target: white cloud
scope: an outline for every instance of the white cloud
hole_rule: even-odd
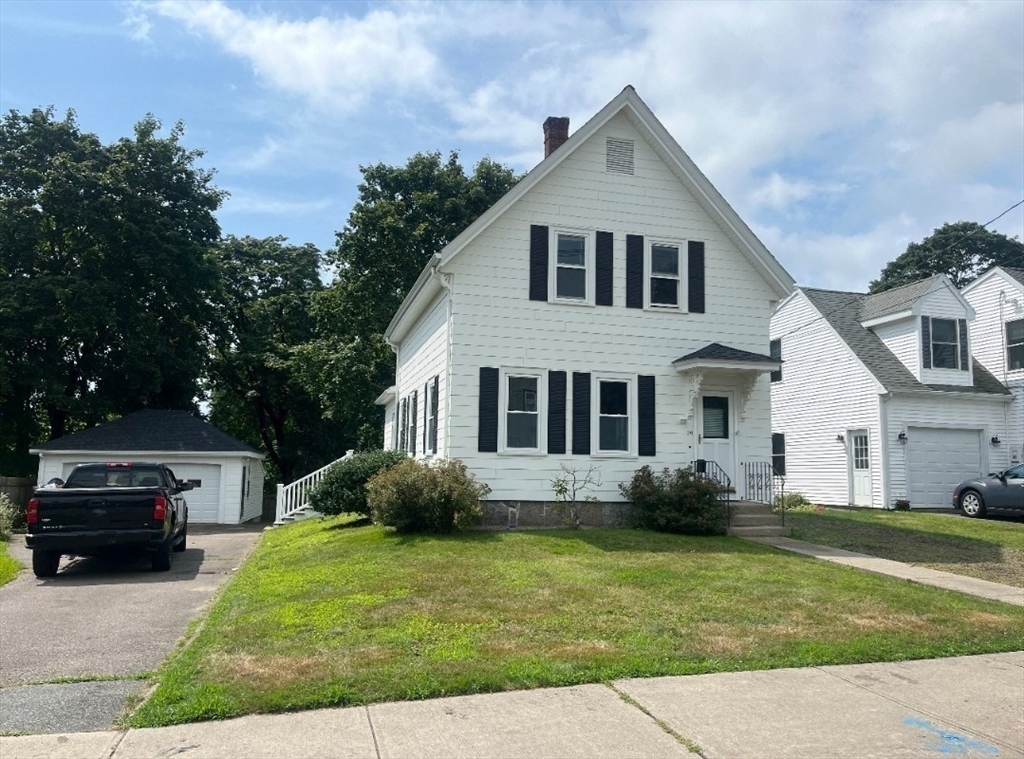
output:
[[[152,25],[141,3],[137,2],[130,2],[125,6],[124,19],[121,24],[128,32],[131,39],[140,42],[149,41],[149,34],[152,28]]]
[[[229,196],[223,204],[224,211],[228,213],[262,214],[277,215],[303,215],[315,213],[329,208],[337,202],[335,198],[322,198],[310,200],[303,200],[283,199],[263,196],[241,189],[229,190]]]
[[[844,193],[849,189],[848,185],[841,183],[818,183],[805,179],[789,180],[774,171],[769,178],[753,193],[752,198],[755,204],[767,207],[777,211],[786,211],[794,205],[807,200],[823,196],[831,196]]]

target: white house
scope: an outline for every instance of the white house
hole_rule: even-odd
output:
[[[463,459],[478,479],[492,486],[492,502],[551,502],[560,466],[597,469],[602,485],[589,493],[606,502],[623,501],[617,487],[643,465],[679,468],[699,459],[737,483],[743,462],[771,462],[768,372],[780,366],[767,354],[769,317],[776,304],[793,290],[793,280],[688,157],[630,86],[569,138],[567,118],[545,121],[545,159],[507,194],[429,262],[385,332],[398,357],[395,384],[377,399],[386,408],[385,445],[407,450],[418,458],[442,457]]]
[[[908,499],[912,507],[951,508],[952,489],[963,479],[1007,467],[1007,417],[1012,395],[975,357],[968,325],[975,320],[975,310],[943,274],[919,282],[874,295],[801,288],[780,305],[771,322],[772,354],[783,360],[783,367],[771,380],[773,448],[777,468],[785,472],[787,492],[803,492],[813,503],[893,508],[897,500]]]
[[[1004,443],[1011,463],[1024,462],[1024,269],[994,267],[962,289],[964,297],[976,312],[976,318],[970,325],[970,338],[975,357],[1011,391],[1014,399],[1007,412],[1007,433]]]
[[[192,480],[194,488],[186,493],[190,523],[236,524],[261,516],[264,483],[263,454],[185,411],[142,410],[125,416],[117,420],[50,441],[30,451],[40,456],[37,481],[40,487],[54,478],[65,479],[76,464],[115,461],[150,461],[167,465],[179,480]]]

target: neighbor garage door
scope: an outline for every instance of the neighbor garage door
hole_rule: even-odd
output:
[[[218,523],[220,500],[221,466],[208,464],[173,463],[169,465],[178,480],[189,480],[197,483],[193,490],[184,493],[188,507],[189,521],[195,523]]]
[[[908,497],[912,507],[952,507],[951,498],[954,487],[961,481],[981,474],[981,434],[979,430],[968,430],[910,427],[907,431],[907,469]]]

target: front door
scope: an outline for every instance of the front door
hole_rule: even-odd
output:
[[[871,477],[869,447],[869,436],[866,430],[851,431],[849,437],[850,441],[849,446],[851,477],[851,504],[857,506],[871,506]]]
[[[735,487],[737,481],[734,463],[734,445],[732,436],[733,412],[732,394],[727,392],[702,393],[700,407],[698,458],[715,462],[728,476]]]

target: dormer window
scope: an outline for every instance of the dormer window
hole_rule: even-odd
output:
[[[936,369],[960,369],[959,361],[960,351],[957,321],[952,319],[929,318],[930,326],[932,367]]]

